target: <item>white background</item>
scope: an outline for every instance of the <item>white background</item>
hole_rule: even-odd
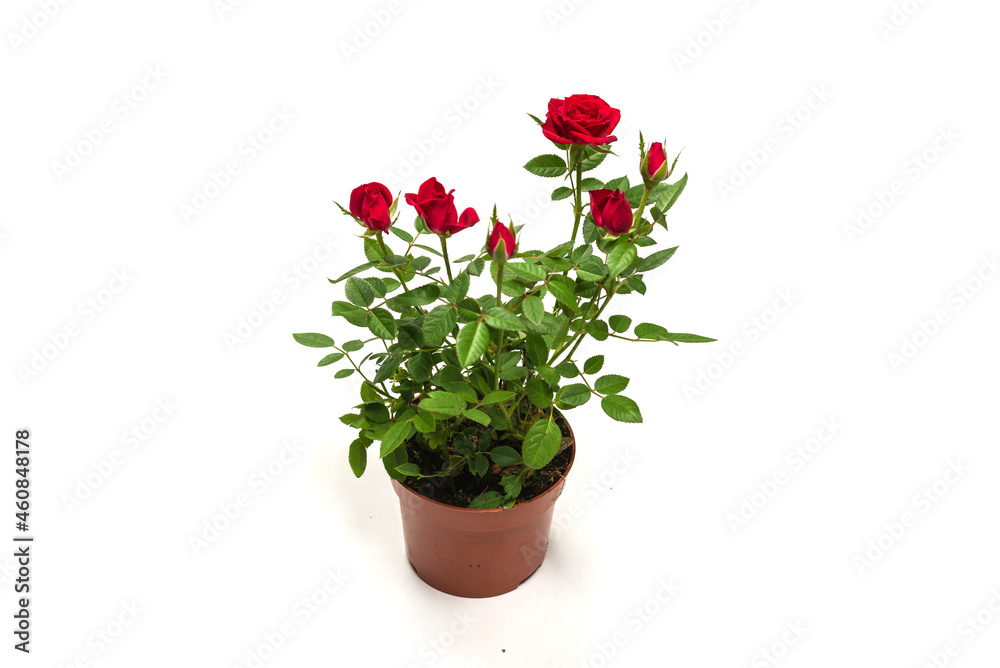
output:
[[[1000,576],[997,351],[1000,234],[996,218],[999,7],[989,2],[872,2],[533,2],[475,3],[452,1],[161,3],[8,1],[3,9],[0,309],[3,314],[3,541],[13,534],[13,439],[18,427],[33,431],[33,653],[12,650],[12,547],[1,550],[3,666],[243,666],[283,624],[293,632],[262,666],[921,666],[931,660],[967,668],[993,666],[1000,652]],[[568,414],[581,441],[544,567],[517,592],[485,601],[449,597],[420,583],[404,558],[397,500],[378,466],[357,482],[346,464],[351,432],[336,420],[356,399],[356,385],[314,365],[323,353],[295,345],[290,333],[320,331],[346,341],[352,328],[329,317],[329,302],[343,294],[326,280],[363,261],[356,226],[334,209],[358,183],[379,180],[410,193],[429,175],[456,189],[457,204],[514,216],[529,247],[547,247],[569,233],[569,203],[546,200],[558,181],[538,179],[520,165],[551,147],[524,112],[543,115],[549,97],[595,93],[623,111],[617,153],[594,176],[636,175],[637,132],[666,142],[691,180],[659,241],[681,249],[649,282],[647,297],[623,299],[616,311],[720,341],[696,346],[586,344],[608,355],[607,371],[629,375],[646,423],[617,426],[592,404]],[[225,530],[197,550],[196,539],[241,497],[248,502]],[[331,573],[343,582],[308,618],[295,605],[325,585]],[[254,154],[245,142],[271,124],[276,111],[291,118]],[[477,250],[486,231],[483,225],[453,238],[454,255]],[[223,189],[210,186],[229,160],[241,169]],[[214,196],[196,216],[181,213],[206,188]],[[57,166],[76,150],[88,153],[68,172]],[[269,484],[257,475],[286,450]],[[99,144],[86,146],[106,118]],[[793,453],[812,446],[808,463]]]

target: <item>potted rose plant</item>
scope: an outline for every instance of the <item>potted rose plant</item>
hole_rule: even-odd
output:
[[[542,564],[554,505],[573,460],[577,442],[564,414],[595,399],[611,419],[629,424],[643,421],[638,405],[624,394],[630,379],[605,370],[605,356],[576,357],[584,338],[688,343],[714,340],[615,315],[602,318],[615,295],[647,292],[643,276],[670,260],[677,248],[657,250],[656,229],[667,230],[666,215],[686,186],[687,176],[668,184],[678,158],[670,164],[660,141],[649,146],[639,137],[639,180],[633,186],[626,175],[603,182],[587,174],[607,158],[621,113],[593,95],[551,100],[545,122],[532,116],[558,151],[533,158],[524,167],[540,177],[564,180],[552,191],[553,200],[569,199],[574,217],[565,242],[550,250],[529,249],[531,231],[499,219],[494,205],[483,248],[451,260],[449,243],[470,247],[468,230],[481,220],[473,207],[458,213],[453,192],[431,177],[404,200],[417,213],[413,232],[401,229],[399,199],[379,182],[356,187],[344,212],[362,226],[363,250],[367,261],[330,282],[344,285],[345,299],[332,302],[332,314],[363,330],[361,337],[339,344],[323,333],[294,334],[301,345],[331,349],[318,366],[341,365],[334,377],[361,376],[360,402],[340,420],[359,432],[347,452],[355,476],[364,474],[373,445],[400,499],[407,553],[419,576],[438,589],[462,596],[490,596],[512,590]]]

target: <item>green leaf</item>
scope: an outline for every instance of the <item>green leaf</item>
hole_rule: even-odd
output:
[[[541,299],[535,296],[529,296],[522,302],[522,309],[525,316],[530,322],[536,325],[540,325],[544,317],[545,313],[544,305]]]
[[[409,267],[416,271],[423,271],[429,266],[431,262],[431,258],[424,256],[418,256],[409,261]]]
[[[451,332],[456,324],[458,315],[456,310],[453,307],[446,305],[437,306],[424,317],[422,329],[424,337],[427,343],[432,344],[437,343],[445,339]]]
[[[422,433],[432,433],[435,429],[435,417],[429,412],[420,411],[414,418],[413,423],[415,428]]]
[[[673,205],[677,200],[685,188],[688,178],[686,173],[680,180],[665,187],[654,204],[661,212],[666,213]]]
[[[409,358],[406,363],[406,367],[412,379],[418,383],[422,383],[430,379],[433,368],[432,357],[428,353],[422,352]]]
[[[378,298],[382,298],[386,296],[388,289],[386,282],[382,279],[377,277],[367,277],[362,279],[365,282],[373,289],[376,297]]]
[[[480,424],[488,427],[490,423],[490,417],[484,412],[477,409],[467,409],[462,412],[463,416]]]
[[[421,475],[419,467],[415,464],[411,463],[407,463],[394,467],[396,471],[405,476],[418,477]]]
[[[307,347],[320,348],[332,347],[336,344],[333,339],[326,335],[317,333],[297,333],[292,336],[297,342]]]
[[[670,335],[668,331],[662,326],[650,323],[643,323],[635,326],[635,334],[638,338],[658,340],[667,340]]]
[[[528,334],[525,340],[525,344],[529,359],[532,364],[537,367],[544,365],[548,360],[549,350],[542,336],[535,334]]]
[[[525,169],[535,175],[543,177],[556,177],[561,176],[566,173],[567,169],[566,162],[560,156],[551,154],[537,156],[524,165]]]
[[[494,307],[487,310],[485,316],[485,320],[489,327],[499,330],[511,330],[515,331],[524,330],[525,326],[519,317],[507,309],[500,307]]]
[[[623,192],[627,191],[630,188],[628,176],[624,176],[606,182],[605,188],[611,190],[619,190]]]
[[[525,464],[531,468],[537,470],[547,465],[557,454],[561,439],[561,433],[559,427],[550,419],[542,418],[535,422],[529,430],[524,439],[522,451]]]
[[[591,257],[580,263],[576,270],[580,279],[587,281],[598,281],[608,274],[608,267],[599,259],[595,257]]]
[[[393,339],[397,332],[395,320],[390,312],[381,308],[377,308],[368,313],[367,325],[370,331],[377,337],[383,339]]]
[[[547,383],[537,377],[527,382],[525,387],[529,400],[540,409],[546,409],[551,406],[552,398],[552,392]]]
[[[605,360],[604,355],[596,355],[587,360],[584,365],[584,373],[590,375],[598,373],[603,367]]]
[[[637,248],[625,238],[621,238],[611,249],[607,263],[611,277],[616,277],[630,265],[637,257]]]
[[[542,367],[535,370],[538,376],[538,377],[544,381],[549,387],[553,388],[557,387],[560,381],[560,375],[553,369],[549,367]]]
[[[571,261],[579,265],[589,258],[593,256],[593,247],[587,243],[576,247],[572,252],[570,257]]]
[[[562,362],[556,366],[556,370],[563,378],[572,378],[579,375],[578,371],[575,366],[571,361],[567,360]]]
[[[582,162],[582,171],[585,172],[593,170],[605,160],[607,154],[599,152],[596,152],[584,158]]]
[[[421,398],[419,405],[419,409],[435,413],[451,416],[459,416],[467,406],[467,402],[465,398],[455,393],[443,391],[432,391],[425,397]]]
[[[383,466],[391,478],[397,480],[402,481],[406,478],[395,470],[397,466],[407,463],[406,448],[398,448],[382,459]]]
[[[356,326],[363,327],[367,327],[368,312],[361,308],[345,301],[334,301],[332,304],[332,314],[335,316],[340,316],[345,318],[352,324]]]
[[[612,330],[617,333],[621,333],[627,331],[631,325],[632,320],[628,316],[618,315],[614,315],[609,318],[609,323]]]
[[[366,448],[371,442],[359,437],[353,441],[349,447],[349,461],[352,471],[357,478],[361,477],[366,469],[367,461],[367,452]]]
[[[383,265],[390,268],[395,267],[401,267],[410,263],[412,261],[408,257],[396,255],[388,255],[383,258]]]
[[[366,257],[372,265],[380,265],[382,261],[382,251],[374,238],[364,238],[364,252]]]
[[[477,453],[475,457],[469,461],[469,470],[475,475],[481,477],[485,475],[489,468],[489,461],[485,455],[481,453]]]
[[[378,403],[365,404],[363,411],[366,418],[372,422],[379,423],[379,424],[387,422],[390,420],[390,415],[388,410],[384,404]]]
[[[557,187],[553,192],[551,198],[553,201],[557,201],[561,200],[566,199],[573,195],[572,189],[565,187]]]
[[[342,353],[333,353],[328,355],[321,359],[317,365],[319,367],[326,366],[339,361],[346,356]]]
[[[401,445],[408,437],[411,431],[411,423],[408,421],[397,421],[392,424],[383,436],[380,451],[380,457],[385,457],[390,453]]]
[[[449,286],[444,290],[443,294],[444,298],[451,302],[456,304],[465,298],[469,289],[471,280],[469,274],[464,271],[457,275]]]
[[[505,266],[505,270],[518,277],[530,282],[535,282],[542,281],[546,278],[547,274],[546,270],[541,266],[537,264],[532,264],[520,262],[515,263],[511,262]]]
[[[339,370],[335,373],[335,379],[342,379],[351,376],[355,372],[355,368],[347,368]]]
[[[607,323],[601,320],[595,320],[587,323],[585,327],[585,331],[598,341],[605,341],[609,336]]]
[[[612,374],[608,374],[597,379],[594,385],[595,391],[601,394],[606,394],[610,395],[617,394],[625,390],[629,384],[629,379],[620,375]]]
[[[438,250],[428,246],[421,244],[414,244],[414,247],[419,248],[426,251],[431,253],[439,257],[442,257],[442,253]]]
[[[633,423],[642,423],[642,417],[639,409],[634,401],[626,397],[618,395],[610,395],[603,398],[601,404],[603,409],[607,415],[618,422]]]
[[[379,384],[390,378],[398,368],[402,362],[402,355],[397,353],[393,353],[384,358],[377,372],[372,381]]]
[[[353,340],[345,343],[342,347],[345,352],[354,352],[360,350],[364,347],[364,343],[359,340]]]
[[[470,366],[481,358],[489,343],[490,337],[489,327],[483,322],[475,321],[467,324],[461,329],[457,337],[456,350],[460,364],[464,367]]]
[[[365,381],[360,388],[360,395],[362,400],[365,404],[372,403],[381,403],[385,398],[378,392],[372,383]]]
[[[361,307],[368,307],[374,302],[375,296],[375,291],[367,281],[354,277],[348,279],[345,288],[345,295],[350,302]]]
[[[557,396],[557,400],[568,406],[579,406],[585,404],[591,398],[592,392],[585,384],[576,383],[563,387]]]
[[[467,266],[466,271],[469,275],[480,276],[485,266],[485,258],[480,257],[476,260],[472,262]]]
[[[424,348],[424,340],[420,325],[420,319],[411,319],[400,324],[397,339],[398,345],[401,350],[418,350]]]
[[[552,277],[548,285],[549,292],[560,302],[567,306],[576,314],[579,310],[576,301],[576,297],[574,293],[575,287],[575,283],[569,278],[561,275],[557,275]]]
[[[356,267],[352,269],[336,279],[328,279],[330,283],[335,284],[375,266],[380,262],[378,260],[374,260],[362,265]]]
[[[405,242],[409,243],[413,241],[413,236],[407,232],[395,226],[391,226],[389,231],[396,236],[401,239]]]
[[[438,285],[432,283],[411,289],[407,292],[396,296],[392,299],[397,303],[406,306],[423,306],[434,302],[439,296],[441,291]]]
[[[506,402],[515,396],[514,392],[504,390],[492,391],[484,397],[480,402],[483,405]]]
[[[686,333],[668,333],[666,334],[661,334],[659,339],[665,341],[670,341],[684,343],[698,343],[713,342],[717,340],[707,337]],[[637,336],[638,334],[638,327],[637,329]]]
[[[625,193],[630,206],[634,208],[638,208],[644,189],[644,185],[640,184],[628,189]]]
[[[494,509],[499,508],[503,501],[503,497],[499,492],[493,491],[488,491],[474,498],[468,507],[470,509]]]
[[[601,181],[594,178],[586,178],[581,181],[580,186],[583,192],[587,192],[598,189],[603,189],[606,185]]]
[[[646,292],[646,287],[639,275],[632,275],[627,280],[625,284],[629,289],[644,295]]]
[[[519,476],[504,476],[501,481],[501,485],[504,489],[507,496],[509,497],[516,498],[522,492],[522,482]]]
[[[521,455],[515,450],[508,446],[500,446],[491,450],[488,454],[496,464],[503,467],[515,465],[521,462]]]
[[[636,272],[644,272],[659,267],[670,259],[674,254],[678,247],[674,247],[669,249],[664,250],[654,253],[648,257],[641,260],[636,269]]]

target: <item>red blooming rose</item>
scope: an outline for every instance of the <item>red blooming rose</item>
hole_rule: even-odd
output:
[[[610,233],[616,235],[626,234],[631,228],[633,223],[633,212],[624,193],[619,190],[598,189],[589,191],[591,203],[591,214],[596,225]]]
[[[498,261],[502,262],[514,255],[517,245],[513,223],[508,226],[496,221],[493,229],[489,235],[487,241],[487,247],[490,255],[494,257]],[[497,254],[498,249],[502,255]]]
[[[545,122],[542,126],[543,133],[548,139],[561,144],[603,145],[616,141],[616,137],[611,134],[620,121],[620,110],[611,107],[599,97],[590,95],[574,95],[564,99],[550,99]]]
[[[392,195],[386,186],[380,183],[374,182],[359,186],[352,191],[350,202],[350,212],[371,230],[384,232],[388,231],[392,223],[390,215],[390,207],[393,201]]]
[[[416,194],[409,193],[405,195],[406,202],[415,208],[430,231],[439,235],[449,235],[470,227],[479,221],[478,214],[471,207],[466,209],[459,218],[454,201],[453,190],[446,192],[443,186],[433,177],[423,183]]]

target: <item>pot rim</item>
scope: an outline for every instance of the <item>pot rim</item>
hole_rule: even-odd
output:
[[[520,502],[509,508],[475,509],[450,505],[437,501],[417,492],[395,479],[390,479],[397,492],[404,491],[420,498],[429,503],[446,509],[471,513],[484,514],[508,512],[544,499],[555,491],[560,490],[573,466],[575,459],[577,445],[574,432],[568,420],[560,413],[573,442],[570,447],[571,453],[569,464],[560,479],[542,493],[530,499]]]

